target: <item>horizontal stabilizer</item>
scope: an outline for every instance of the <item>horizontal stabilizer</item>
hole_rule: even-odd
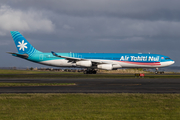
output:
[[[12,55],[17,57],[28,58],[29,57],[28,54],[21,54],[9,52],[6,53],[12,54]]]

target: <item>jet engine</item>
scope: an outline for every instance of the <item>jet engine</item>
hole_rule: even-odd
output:
[[[76,66],[89,67],[93,66],[92,65],[92,62],[90,61],[77,61],[76,64]]]
[[[112,70],[113,68],[112,64],[100,64],[96,66],[98,67],[96,68],[107,70]]]
[[[97,67],[97,68],[107,70],[116,70],[117,68],[121,68],[121,65],[117,64],[112,64],[114,65],[110,64],[99,64]]]

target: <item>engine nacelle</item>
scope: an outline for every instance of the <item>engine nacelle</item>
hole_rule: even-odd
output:
[[[90,61],[77,61],[76,63],[76,67],[77,66],[90,67],[92,66],[92,62]]]
[[[118,64],[112,64],[114,65],[110,64],[101,64],[97,66],[97,68],[107,70],[116,70],[117,68],[121,68],[122,66]]]
[[[113,69],[121,68],[123,67],[119,64],[113,64]]]
[[[112,70],[113,69],[113,65],[111,64],[101,64],[97,65],[97,68],[107,70]]]

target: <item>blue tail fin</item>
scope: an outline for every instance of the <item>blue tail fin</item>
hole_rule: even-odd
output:
[[[28,54],[30,56],[35,53],[39,53],[37,52],[41,53],[41,52],[35,49],[22,35],[17,31],[11,31],[11,34],[17,48],[18,52],[18,53],[23,54]]]

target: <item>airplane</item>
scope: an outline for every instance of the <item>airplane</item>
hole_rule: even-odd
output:
[[[22,58],[33,62],[51,66],[60,67],[72,67],[83,68],[87,68],[87,70],[83,73],[88,74],[95,74],[97,73],[97,69],[110,70],[114,70],[122,68],[156,68],[157,71],[159,67],[164,67],[172,65],[175,61],[166,56],[158,54],[152,54],[148,53],[144,54],[140,53],[70,53],[56,53],[52,51],[51,53],[44,53],[34,48],[18,31],[12,31],[10,32],[14,41],[18,51],[18,53],[8,52],[7,53],[11,54],[16,57]]]

